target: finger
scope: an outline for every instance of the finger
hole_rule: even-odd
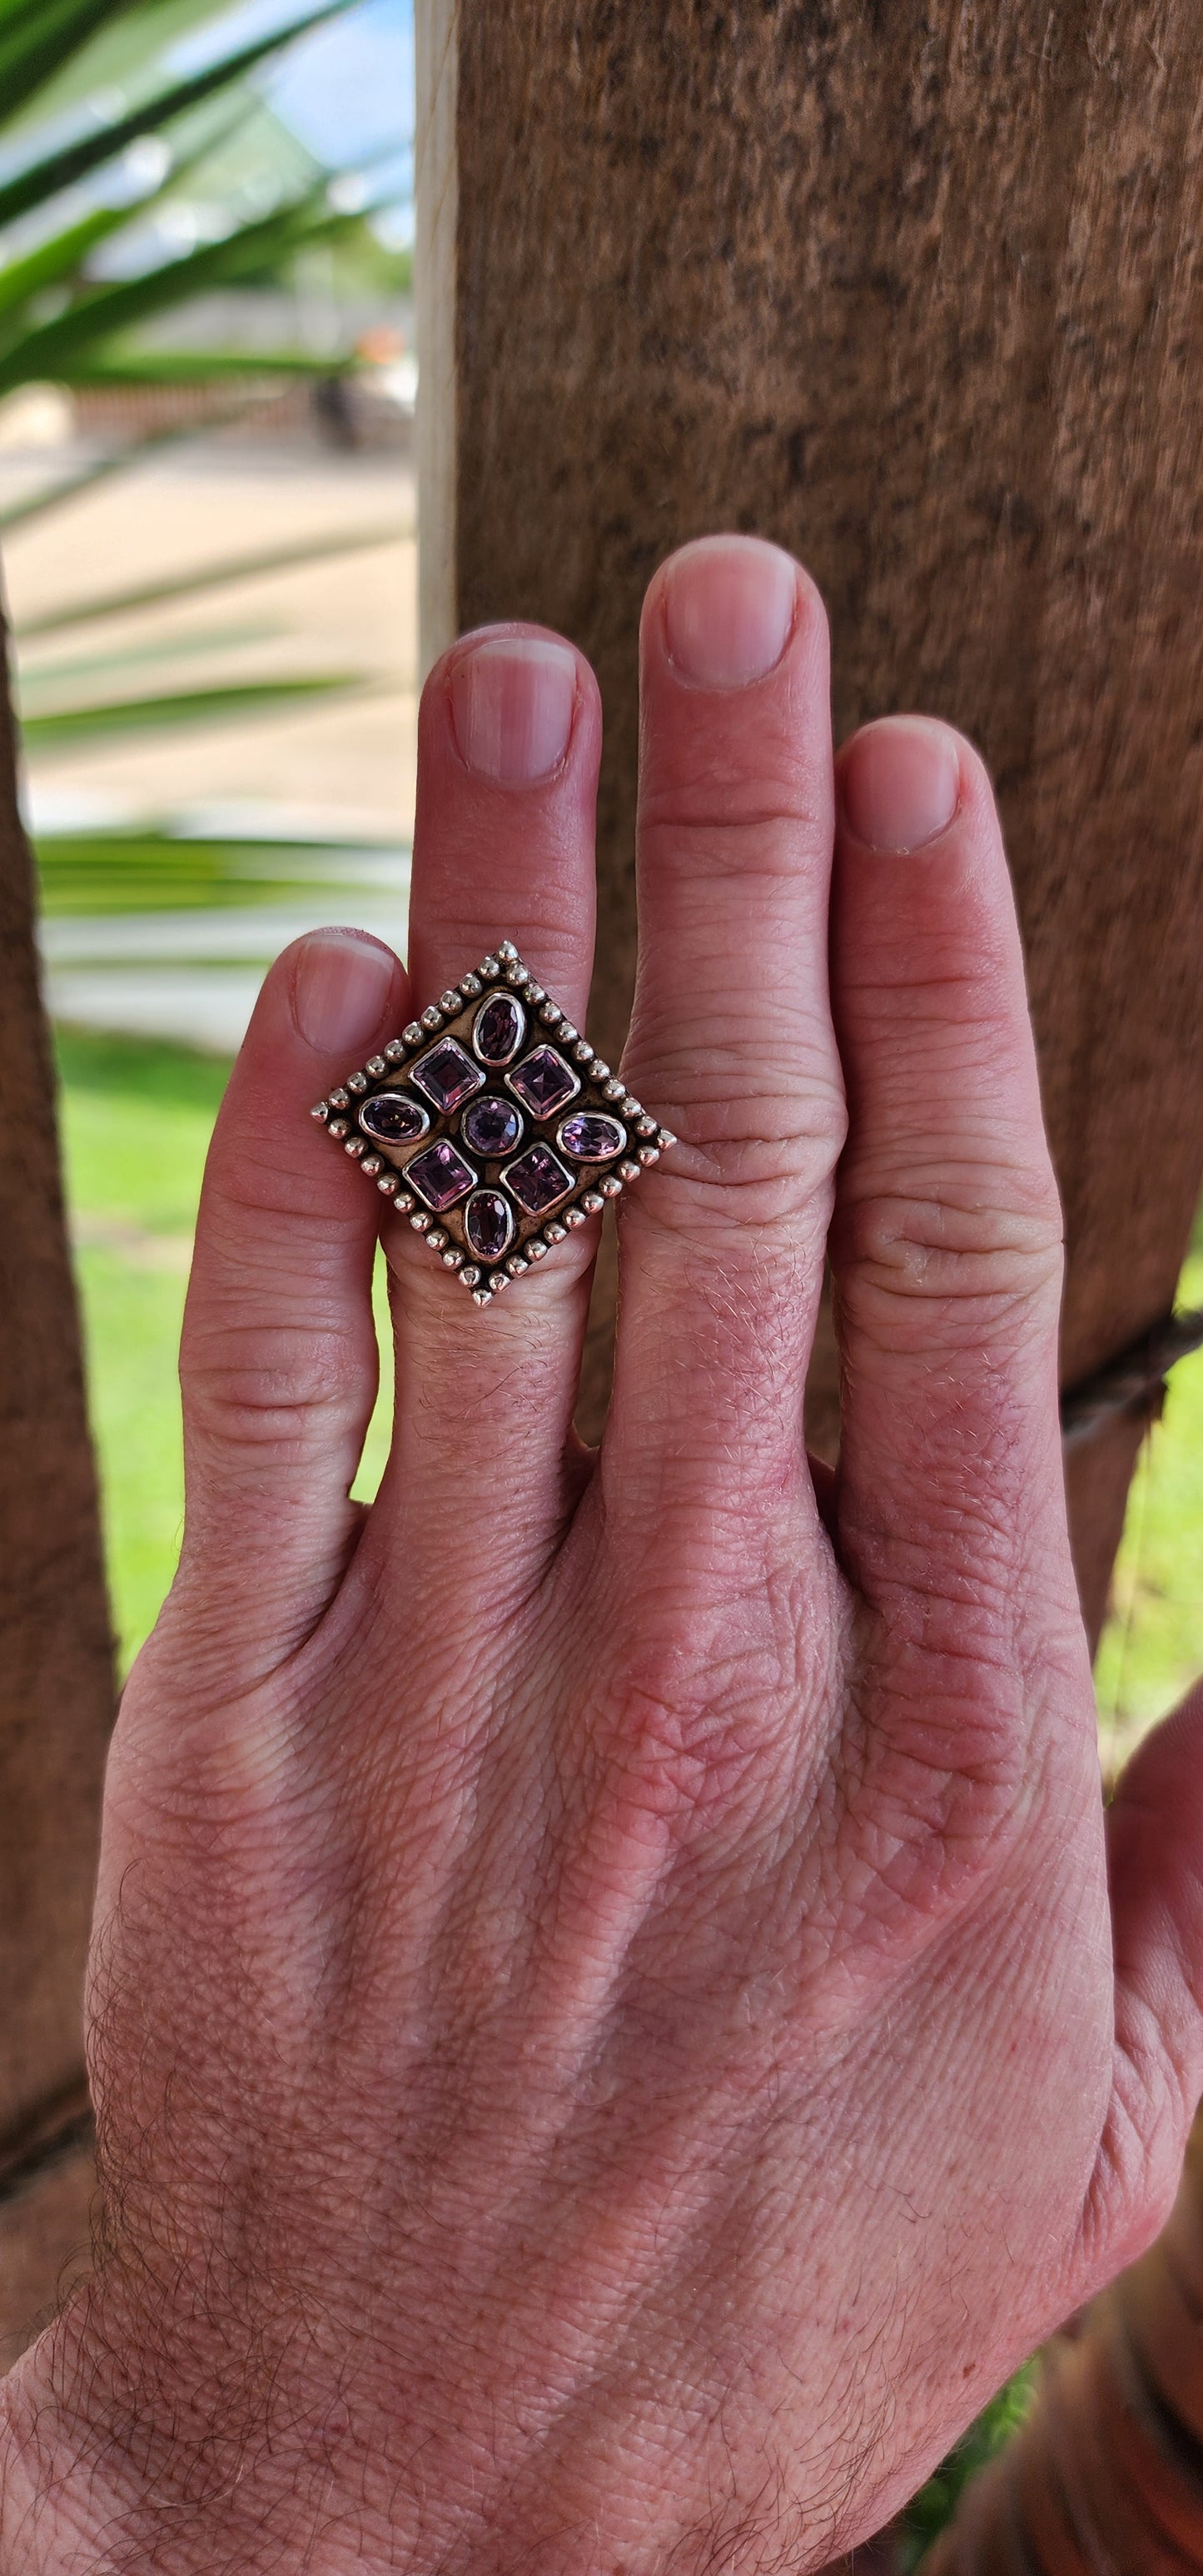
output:
[[[845,1109],[827,991],[826,944],[833,810],[826,619],[815,587],[786,554],[752,539],[725,537],[689,545],[663,567],[650,587],[642,627],[642,772],[638,827],[639,975],[625,1074],[635,1092],[681,1141],[641,1182],[622,1218],[623,1292],[608,1457],[629,1498],[653,1518],[677,1498],[688,1507],[720,1495],[735,1524],[748,1494],[805,1475],[800,1412]]]
[[[831,1249],[843,1367],[839,1525],[848,1568],[873,1597],[905,1587],[948,1602],[965,1644],[962,1584],[980,1601],[1008,1592],[1019,1565],[1035,1568],[1034,1598],[1077,1608],[1068,1561],[1057,1414],[1057,1337],[1062,1264],[1060,1209],[1044,1132],[1015,910],[990,784],[977,754],[949,728],[921,718],[892,718],[862,730],[842,751],[832,934],[833,999],[849,1099],[850,1132],[840,1171]]]
[[[348,1499],[377,1385],[377,1353],[370,1306],[370,1279],[380,1201],[308,1115],[316,1100],[394,1033],[409,1011],[404,976],[392,952],[363,934],[325,929],[286,950],[265,983],[220,1112],[207,1161],[181,1351],[187,1502],[181,1583],[193,1607],[202,1601],[219,1637],[235,1600],[256,1634],[285,1639],[307,1627],[338,1574],[356,1519]]]
[[[545,991],[579,1028],[587,1002],[594,932],[594,813],[600,744],[600,709],[593,674],[571,646],[536,629],[501,628],[464,639],[434,668],[421,702],[409,969],[416,1007],[431,1003],[508,938]],[[588,1225],[569,1233],[550,1255],[481,1311],[421,1239],[402,1223],[385,1236],[396,1271],[397,1395],[392,1466],[381,1499],[385,1517],[399,1510],[425,1546],[482,1548],[482,1520],[463,1510],[462,1476],[448,1474],[448,1460],[470,1460],[474,1490],[486,1515],[491,1495],[506,1526],[534,1547],[562,1507],[565,1446],[575,1400],[596,1230]],[[499,1074],[488,1089],[520,1116]],[[516,1486],[525,1498],[520,1517],[507,1510]],[[537,1005],[526,1003],[528,1028],[538,1034]]]
[[[1107,1817],[1116,1974],[1116,2096],[1092,2211],[1110,2272],[1133,2257],[1163,2221],[1177,2187],[1188,2127],[1203,2089],[1203,1690],[1201,1683],[1183,1705],[1148,1736],[1122,1775]]]

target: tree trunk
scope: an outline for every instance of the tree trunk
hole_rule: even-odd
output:
[[[428,0],[420,12],[419,226],[434,274],[423,300],[423,596],[428,657],[461,628],[499,615],[537,618],[572,635],[599,671],[608,729],[600,802],[600,939],[591,1028],[608,1057],[620,1048],[632,981],[637,612],[651,569],[674,544],[716,526],[756,529],[803,555],[832,612],[836,730],[900,706],[942,713],[979,741],[998,784],[1023,919],[1046,1105],[1068,1223],[1065,1382],[1090,1375],[1169,1309],[1203,1174],[1203,1086],[1198,997],[1203,953],[1197,400],[1203,195],[1197,18],[1188,0],[1064,0],[977,11],[950,0],[885,9],[875,0],[763,0],[753,11],[688,0],[617,9],[611,0]],[[1079,1577],[1091,1632],[1098,1632],[1140,1426],[1136,1415],[1079,1452],[1070,1479]],[[825,1330],[811,1380],[815,1443],[830,1454],[839,1435],[835,1355]],[[604,1332],[598,1322],[591,1413],[604,1402]]]
[[[17,809],[12,734],[0,651],[0,1191],[0,1625],[0,1992],[0,2366],[14,2359],[58,2289],[64,2266],[87,2241],[89,2126],[82,2056],[81,2003],[104,1750],[112,1713],[112,1660],[74,1293],[63,1217],[50,1044],[38,992],[31,863]]]

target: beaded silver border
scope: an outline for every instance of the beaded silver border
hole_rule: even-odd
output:
[[[454,1275],[480,1309],[489,1306],[499,1293],[538,1264],[567,1235],[628,1188],[678,1140],[669,1129],[658,1123],[605,1063],[528,969],[513,942],[505,940],[388,1044],[314,1106],[311,1115],[419,1235],[449,1274]],[[590,1180],[588,1166],[574,1190],[544,1222],[530,1217],[518,1225],[514,1247],[493,1269],[471,1259],[446,1226],[416,1203],[415,1194],[403,1188],[404,1171],[396,1172],[344,1115],[363,1096],[398,1074],[492,984],[506,983],[538,1019],[547,1038],[579,1068],[576,1109],[586,1106],[585,1086],[596,1088],[599,1108],[610,1109],[635,1136],[634,1150]],[[412,1152],[420,1151],[423,1139],[413,1140]]]

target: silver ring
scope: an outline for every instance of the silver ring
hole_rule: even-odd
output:
[[[639,1177],[677,1139],[644,1109],[529,971],[508,939],[316,1106],[311,1114],[482,1308]]]

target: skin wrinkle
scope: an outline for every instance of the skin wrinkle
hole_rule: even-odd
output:
[[[1012,1246],[989,1245],[951,1246],[931,1239],[936,1229],[904,1234],[892,1229],[875,1230],[871,1240],[858,1242],[856,1287],[842,1293],[841,1308],[866,1348],[875,1343],[878,1358],[908,1357],[905,1323],[899,1322],[908,1300],[935,1309],[947,1344],[962,1349],[1001,1339],[1009,1329],[1017,1355],[1031,1338],[1035,1309],[1056,1310],[1061,1274],[1060,1248],[1042,1261],[1039,1251],[1021,1256],[1031,1263],[1031,1276],[1014,1279]],[[935,1337],[931,1314],[920,1327],[929,1348]]]
[[[655,2576],[816,2569],[900,2505],[999,2379],[1157,2222],[1203,2071],[1198,2012],[1197,1720],[1156,1756],[1111,1847],[1114,1956],[1086,1659],[1066,1542],[1055,1414],[1054,1217],[1006,872],[983,774],[962,748],[962,808],[936,853],[888,863],[839,839],[828,950],[834,795],[821,610],[807,584],[781,668],[746,691],[689,688],[663,663],[655,588],[645,625],[640,977],[629,1075],[684,1137],[624,1208],[619,1346],[606,1445],[594,1462],[570,1432],[587,1295],[585,1244],[479,1316],[400,1230],[392,1295],[400,1377],[393,1459],[370,1513],[346,1501],[376,1368],[366,1302],[379,1210],[304,1115],[331,1066],[295,1037],[285,999],[296,957],[270,978],[214,1142],[184,1358],[190,1491],[182,1575],[128,1689],[110,1766],[91,1995],[103,2191],[99,2270],[8,2382],[1,2576],[267,2576],[306,2565],[318,2576]],[[430,991],[509,928],[579,1018],[587,988],[598,705],[584,676],[567,760],[552,782],[490,790],[448,738],[445,664],[425,693],[413,894],[416,979]],[[818,1513],[803,1444],[802,1377],[833,1204],[844,1376],[843,1456]]]
[[[796,1243],[806,1258],[815,1226],[827,1208],[838,1150],[836,1141],[811,1153],[811,1137],[768,1141],[719,1133],[711,1138],[698,1137],[694,1145],[694,1168],[676,1175],[673,1194],[638,1229],[684,1239],[686,1261],[694,1255],[699,1221],[707,1227],[709,1260],[718,1261],[725,1251],[730,1262],[755,1260],[758,1235],[768,1238],[768,1250],[760,1254],[765,1266],[792,1255]],[[786,1168],[786,1157],[801,1144],[802,1170]],[[720,1158],[730,1171],[726,1187],[719,1180]],[[703,1292],[710,1272],[708,1261],[697,1283]],[[713,1204],[722,1193],[721,1213]]]
[[[655,1068],[657,1095],[686,1096],[704,1132],[696,1135],[692,1115],[689,1142],[682,1141],[681,1152],[697,1154],[709,1143],[737,1145],[752,1153],[761,1148],[768,1155],[790,1144],[813,1149],[821,1159],[829,1152],[837,1156],[845,1133],[844,1103],[837,1084],[804,1059],[779,1068],[778,1080],[789,1082],[792,1090],[784,1095],[751,1088],[751,1072],[763,1083],[764,1065],[740,1069],[740,1088],[733,1092],[729,1070],[716,1063],[700,1070],[695,1067],[688,1095],[684,1087],[685,1062]],[[746,1050],[746,1025],[731,1030],[731,1046]],[[807,1174],[783,1161],[781,1171],[796,1186]],[[803,1124],[796,1115],[799,1100],[811,1114]],[[827,1128],[822,1125],[822,1112],[829,1112]]]
[[[720,883],[729,878],[738,882],[741,899],[753,902],[760,886],[773,891],[781,880],[792,887],[797,878],[797,840],[816,835],[817,818],[803,806],[760,807],[715,821],[713,813],[688,814],[672,800],[648,797],[643,808],[641,826],[653,866],[662,840],[671,843],[674,865],[683,858],[693,874],[703,873]]]
[[[1026,1173],[998,1149],[999,1140],[986,1129],[973,1138],[977,1162],[940,1160],[936,1140],[910,1136],[905,1161],[896,1155],[891,1167],[850,1155],[842,1177],[841,1223],[867,1227],[872,1216],[884,1228],[893,1223],[911,1228],[931,1222],[934,1242],[964,1219],[968,1248],[1063,1259],[1063,1230],[1059,1202],[1042,1175]],[[854,1230],[849,1252],[855,1253],[860,1237]]]

